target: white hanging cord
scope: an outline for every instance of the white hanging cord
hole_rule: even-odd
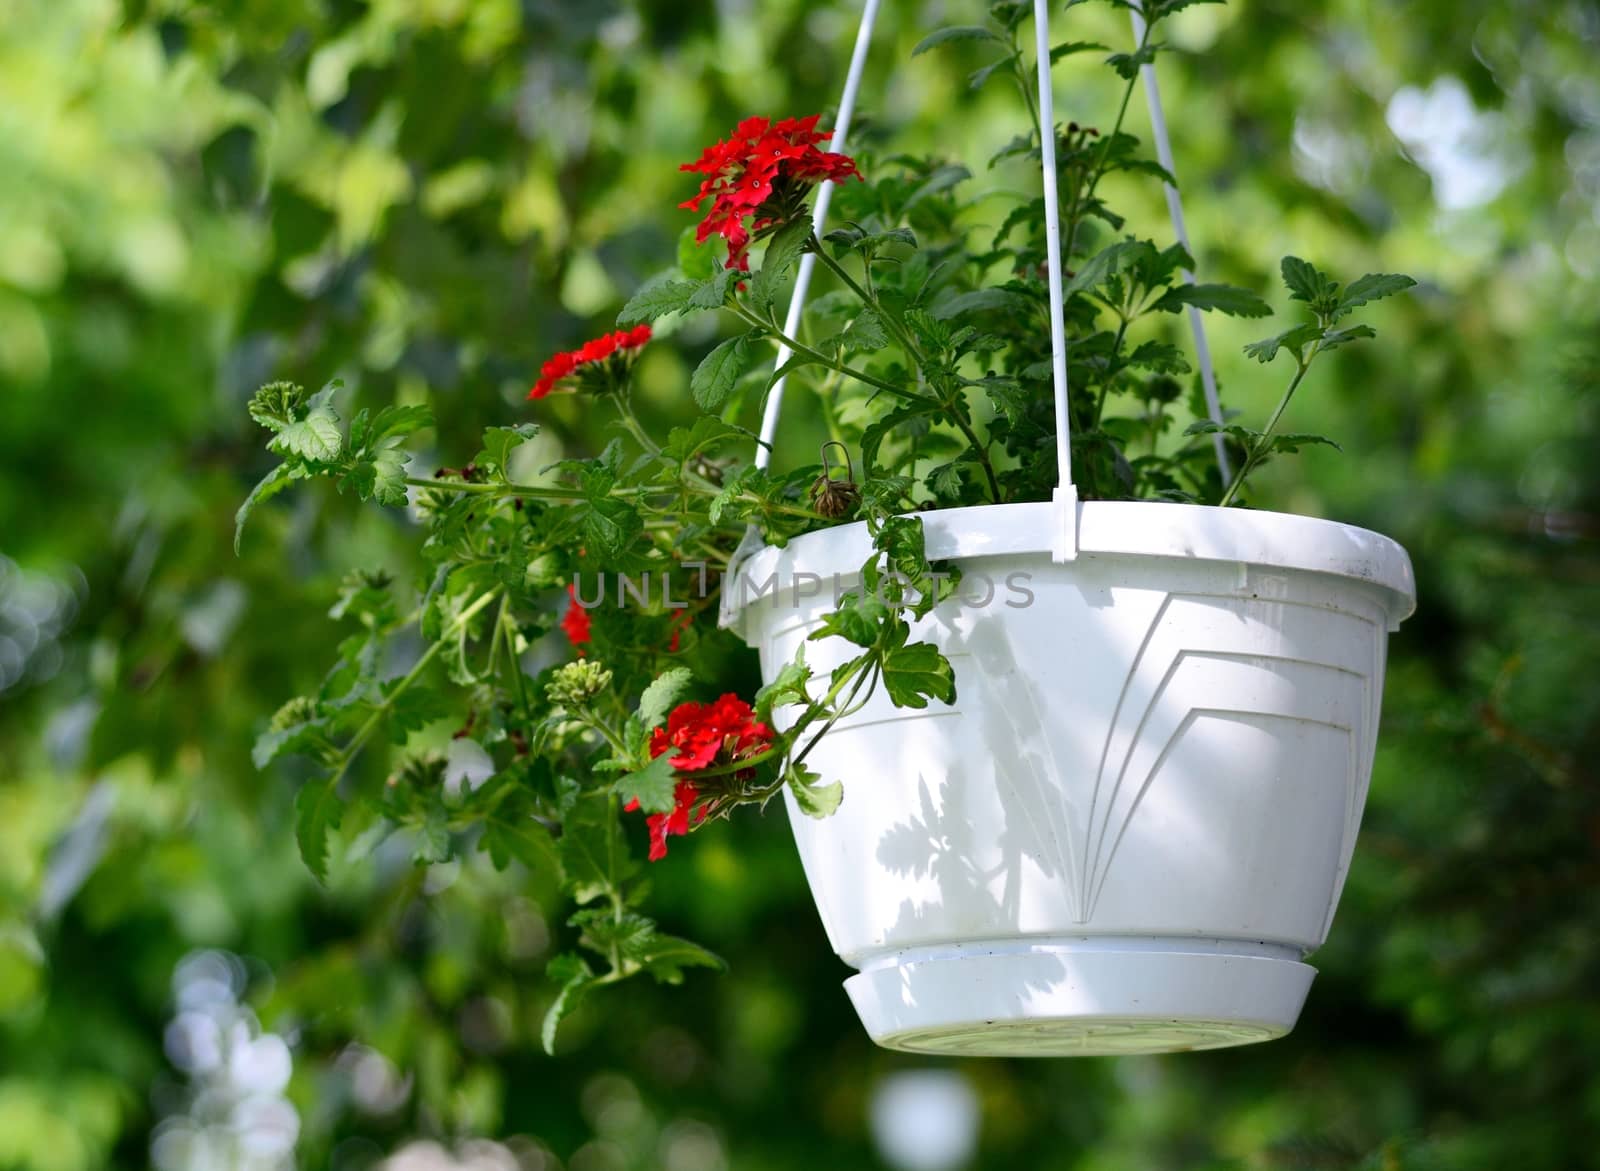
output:
[[[1034,0],[1035,17],[1042,175],[1046,233],[1054,399],[1057,427],[1056,438],[1059,480],[1054,496],[1057,517],[1052,553],[1055,562],[1073,561],[1077,554],[1077,493],[1071,477],[1071,446],[1060,226],[1048,0]]]
[[[863,76],[880,0],[865,1],[829,148],[833,152],[843,151]],[[741,543],[730,558],[719,606],[719,626],[730,627],[737,619],[736,590],[731,584],[740,578],[742,562],[763,546],[758,527],[752,523],[748,525]],[[770,465],[787,377],[776,380],[767,397],[753,464],[763,471]],[[816,260],[815,255],[809,252],[800,259],[783,332],[790,338],[797,336]],[[818,185],[812,216],[813,232],[820,238],[825,225],[834,184],[828,179]],[[775,367],[780,369],[792,356],[788,346],[778,346]]]
[[[1186,309],[1195,345],[1209,419],[1219,426],[1224,424],[1213,363],[1201,310],[1192,305]],[[1146,62],[1141,68],[1158,160],[1168,174],[1175,175],[1175,165],[1154,65]],[[1172,184],[1164,183],[1165,195],[1171,221],[1178,243],[1192,256],[1193,252],[1187,232],[1180,194]],[[1223,434],[1219,432],[1211,436],[1223,483],[1229,482],[1232,476]],[[1130,15],[1136,45],[1143,42],[1146,30],[1141,0],[1133,0]],[[1185,281],[1192,285],[1196,283],[1195,273],[1186,268],[1181,271]]]
[[[844,147],[865,67],[880,0],[866,0],[829,147],[831,152],[841,152]],[[767,398],[760,431],[760,442],[753,461],[758,469],[769,467],[780,414],[787,377],[775,381]],[[815,254],[807,253],[801,258],[784,326],[785,335],[792,338],[797,336],[816,260]],[[812,218],[814,233],[820,238],[825,224],[834,184],[830,179],[821,183],[817,189]],[[775,366],[781,368],[792,355],[787,346],[779,346]]]

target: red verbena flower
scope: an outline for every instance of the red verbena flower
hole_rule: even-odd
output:
[[[703,243],[713,235],[723,236],[730,250],[726,267],[749,271],[748,248],[752,240],[802,214],[809,189],[819,182],[861,177],[852,158],[844,154],[819,150],[816,146],[830,135],[816,129],[820,114],[801,119],[785,119],[775,123],[765,118],[749,118],[739,124],[730,138],[705,149],[700,159],[679,169],[704,175],[698,194],[679,206],[697,212],[708,198],[712,205],[697,229],[697,241]]]
[[[718,764],[730,764],[756,756],[770,746],[773,734],[767,725],[755,719],[752,707],[730,692],[710,704],[682,703],[669,716],[666,726],[653,731],[650,747],[651,758],[675,751],[669,763],[681,773],[707,769]],[[647,822],[650,834],[650,861],[657,861],[666,856],[668,835],[685,835],[708,814],[705,805],[695,808],[701,792],[691,777],[680,777],[676,783],[674,808],[669,812],[649,815]],[[630,811],[638,808],[636,800],[625,807]]]
[[[589,341],[576,350],[556,354],[541,367],[541,376],[527,395],[529,399],[543,398],[562,383],[573,382],[588,389],[607,390],[619,387],[627,373],[638,350],[651,340],[652,331],[648,323],[629,330],[620,330]]]
[[[717,763],[731,763],[759,753],[771,744],[772,732],[767,725],[755,720],[752,708],[735,694],[730,693],[709,704],[685,702],[670,712],[666,726],[653,731],[650,747],[652,758],[674,749],[677,754],[669,761],[677,770],[689,772],[708,768]]]
[[[569,605],[560,623],[561,627],[574,647],[580,648],[591,640],[591,623],[588,610],[579,604],[576,582],[569,584]],[[583,655],[583,651],[579,649],[578,654]]]

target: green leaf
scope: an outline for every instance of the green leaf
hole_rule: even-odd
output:
[[[680,464],[689,460],[701,452],[716,445],[720,440],[742,436],[748,436],[749,432],[712,415],[699,415],[692,426],[687,428],[679,427],[671,428],[661,453],[668,459]]]
[[[1126,363],[1129,367],[1150,370],[1157,373],[1170,374],[1188,373],[1191,368],[1185,356],[1177,347],[1169,343],[1151,340],[1143,342],[1128,355]]]
[[[497,870],[503,870],[515,859],[532,873],[545,874],[558,872],[559,864],[555,843],[547,829],[540,823],[527,816],[511,818],[497,811],[496,815],[485,823],[481,844]]]
[[[1325,445],[1341,451],[1342,447],[1335,441],[1322,435],[1306,433],[1286,433],[1272,436],[1268,442],[1270,450],[1276,453],[1296,453],[1304,446]]]
[[[579,903],[585,903],[618,889],[634,871],[635,864],[628,853],[619,822],[613,817],[610,798],[602,793],[591,792],[584,795],[567,814],[557,846],[560,861],[567,880],[567,889]]]
[[[269,448],[282,454],[291,454],[314,462],[330,462],[337,458],[342,448],[343,438],[336,415],[330,407],[318,406],[303,419],[285,426],[269,443]]]
[[[249,517],[259,504],[280,492],[294,480],[303,477],[303,473],[287,464],[279,464],[255,485],[235,514],[234,552],[238,556],[241,546],[242,533]]]
[[[491,426],[484,431],[484,449],[483,454],[504,479],[511,452],[537,435],[539,429],[536,424],[525,423],[511,426]]]
[[[938,167],[916,187],[903,206],[903,210],[908,211],[923,200],[950,189],[971,177],[971,172],[964,166],[953,164],[946,164]]]
[[[880,626],[891,616],[887,606],[868,590],[859,590],[846,593],[839,608],[825,616],[820,626],[808,635],[808,641],[816,641],[837,635],[858,646],[871,647],[877,643]]]
[[[955,702],[956,692],[953,670],[947,659],[930,643],[916,643],[897,648],[883,657],[882,677],[891,700],[898,707],[921,709],[927,707],[927,698],[935,698],[947,704]]]
[[[644,287],[628,300],[616,319],[617,326],[628,326],[652,322],[671,313],[681,312],[691,307],[691,299],[703,285],[686,281],[664,280]]]
[[[1291,299],[1306,302],[1319,311],[1330,309],[1337,304],[1336,297],[1338,285],[1308,262],[1294,256],[1285,256],[1281,263],[1281,271],[1284,282],[1291,294]]]
[[[1004,39],[987,27],[979,26],[952,26],[937,30],[923,38],[912,50],[913,58],[942,45],[963,41],[987,41],[1004,44]]]
[[[669,751],[654,758],[644,768],[619,778],[615,783],[615,789],[625,804],[637,801],[640,809],[647,813],[669,813],[675,806],[676,777],[674,769],[670,762],[675,754]]]
[[[583,995],[595,979],[593,971],[582,957],[568,952],[553,958],[547,967],[547,977],[560,984],[560,991],[544,1016],[541,1029],[541,1042],[546,1053],[554,1057],[557,1032],[561,1023],[577,1006]]]
[[[1097,42],[1080,41],[1076,42],[1064,42],[1052,47],[1050,54],[1050,59],[1052,64],[1067,56],[1083,52],[1100,51],[1109,52],[1109,47]]]
[[[685,667],[676,667],[668,670],[652,681],[642,693],[635,716],[647,732],[662,724],[692,680],[692,671]]]
[[[363,500],[374,500],[383,505],[402,507],[408,503],[405,468],[411,456],[397,446],[402,440],[395,437],[388,445],[374,450],[368,458],[357,460],[339,480],[340,490],[349,487]]]
[[[716,250],[697,239],[697,226],[689,225],[680,232],[677,243],[677,268],[688,282],[699,282],[710,278],[718,269],[718,259]]]
[[[1346,311],[1367,303],[1385,298],[1415,286],[1417,282],[1411,277],[1401,274],[1366,274],[1349,284],[1339,302],[1339,310]]]
[[[1270,316],[1272,309],[1261,297],[1251,291],[1229,285],[1200,283],[1174,286],[1152,304],[1151,309],[1177,313],[1183,306],[1191,305],[1205,311],[1216,310],[1230,316],[1254,318]]]
[[[770,724],[773,708],[787,704],[807,704],[810,698],[806,686],[811,677],[811,670],[804,658],[803,643],[796,654],[796,658],[782,667],[775,678],[757,691],[754,701],[754,708],[759,720]]]
[[[1346,328],[1329,330],[1322,334],[1320,349],[1330,350],[1357,340],[1376,337],[1376,329],[1364,323],[1350,326]]]
[[[1263,363],[1273,360],[1281,348],[1288,348],[1298,356],[1304,345],[1321,337],[1323,332],[1320,327],[1314,324],[1302,324],[1277,335],[1248,344],[1242,348],[1245,354]]]
[[[1141,67],[1154,61],[1160,46],[1154,43],[1148,43],[1134,52],[1113,54],[1107,58],[1105,63],[1109,65],[1125,80],[1131,80],[1136,77]]]
[[[344,806],[337,795],[336,778],[325,781],[311,781],[303,784],[295,798],[295,833],[301,856],[311,873],[321,882],[326,882],[328,865],[328,837],[341,823]]]
[[[1038,307],[1035,300],[1013,289],[998,287],[993,287],[966,292],[940,304],[932,310],[932,315],[938,320],[947,320],[971,312],[996,311],[1017,315],[1028,314]]]
[[[734,269],[720,269],[711,277],[697,285],[688,301],[688,307],[696,309],[718,309],[726,303],[730,290],[736,281],[745,275]]]
[[[692,374],[690,386],[694,400],[703,410],[712,411],[719,409],[728,399],[739,379],[751,366],[753,334],[746,334],[722,342],[705,357]]]
[[[622,554],[643,529],[643,522],[637,511],[624,501],[613,499],[600,499],[592,502],[584,509],[583,531],[591,554],[603,558],[615,558]]]
[[[810,238],[812,229],[810,221],[803,216],[789,222],[769,239],[758,276],[770,271],[775,275],[780,275],[794,265],[805,250]]]
[[[785,781],[794,797],[798,807],[806,816],[818,819],[825,818],[836,812],[842,802],[843,794],[842,783],[837,781],[827,784],[820,783],[820,776],[802,764],[793,764],[785,775]]]
[[[682,982],[684,969],[690,967],[703,967],[725,972],[728,964],[717,955],[691,941],[675,936],[653,932],[648,936],[627,950],[628,958],[639,964],[660,983],[676,985]]]
[[[836,339],[839,345],[846,350],[867,351],[878,351],[887,346],[889,339],[887,331],[878,313],[866,308],[856,315],[842,334]]]
[[[435,416],[430,406],[418,404],[389,406],[380,411],[372,421],[364,437],[364,443],[374,443],[392,436],[405,436],[435,425]]]

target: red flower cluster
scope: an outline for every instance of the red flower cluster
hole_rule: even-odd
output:
[[[748,246],[754,236],[788,220],[802,209],[805,194],[812,185],[825,180],[837,181],[860,176],[855,163],[848,155],[818,150],[816,145],[830,136],[816,129],[820,114],[801,119],[785,119],[774,124],[765,118],[749,118],[739,124],[730,138],[707,148],[698,161],[682,165],[680,169],[705,175],[698,195],[679,206],[697,212],[708,197],[713,206],[697,228],[697,242],[704,243],[711,235],[722,235],[729,247],[728,267],[748,271]]]
[[[650,748],[652,758],[676,751],[669,763],[680,772],[692,772],[748,759],[769,748],[773,734],[767,725],[755,719],[752,707],[730,692],[709,705],[687,702],[671,711],[666,726],[653,731]],[[666,856],[668,835],[683,835],[706,818],[706,808],[694,809],[700,791],[690,778],[679,778],[675,790],[675,806],[669,813],[653,814],[647,819],[650,835],[650,861],[658,861]],[[637,803],[632,801],[626,808],[637,809]]]
[[[542,365],[541,376],[528,395],[529,400],[543,398],[564,380],[583,373],[582,367],[594,367],[601,380],[615,385],[638,350],[651,340],[652,331],[648,323],[629,330],[620,330],[589,341],[577,350],[559,353]]]
[[[560,623],[561,627],[574,647],[579,647],[591,641],[591,623],[588,610],[578,603],[576,582],[569,584],[569,605]],[[584,653],[580,648],[578,653],[581,657]]]

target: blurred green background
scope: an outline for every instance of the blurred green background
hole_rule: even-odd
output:
[[[702,832],[653,872],[663,921],[725,954],[732,972],[597,998],[574,1018],[556,1060],[538,1052],[543,963],[560,931],[538,880],[476,864],[414,869],[405,848],[368,850],[318,889],[297,859],[288,822],[297,769],[253,770],[248,747],[276,705],[320,675],[339,631],[325,615],[345,569],[381,564],[411,579],[417,536],[406,520],[316,489],[279,497],[232,555],[232,511],[270,462],[242,407],[260,381],[345,379],[363,403],[431,400],[441,418],[434,463],[461,463],[481,426],[534,417],[522,396],[544,357],[605,327],[636,284],[671,261],[687,188],[675,167],[746,114],[808,114],[837,100],[857,6],[831,0],[233,0],[0,0],[0,1168],[667,1170],[993,1167],[1104,1171],[1210,1168],[1579,1168],[1600,1165],[1600,409],[1600,4],[1533,0],[1243,0],[1185,11],[1161,68],[1201,275],[1271,291],[1278,257],[1291,250],[1343,274],[1404,270],[1422,285],[1375,316],[1380,342],[1339,352],[1296,402],[1294,425],[1343,442],[1273,469],[1261,488],[1278,506],[1379,528],[1410,548],[1422,593],[1418,614],[1395,639],[1376,774],[1353,871],[1302,1022],[1284,1041],[1205,1056],[1023,1063],[934,1061],[874,1050],[855,1021],[778,813]],[[967,89],[983,47],[909,57],[931,27],[981,19],[982,0],[888,0],[862,102],[871,126],[908,151],[981,162],[1022,123],[1012,94]],[[714,336],[687,330],[645,364],[646,411],[660,421],[686,411],[686,373]],[[1224,392],[1252,418],[1270,407],[1279,379],[1238,356],[1252,329],[1216,326]],[[594,450],[607,436],[573,398],[540,403],[543,453]],[[1095,66],[1072,66],[1058,78],[1060,117],[1109,125],[1114,95]],[[1058,36],[1128,46],[1124,15],[1104,5],[1057,6]],[[1158,240],[1167,237],[1157,190],[1121,192]]]

